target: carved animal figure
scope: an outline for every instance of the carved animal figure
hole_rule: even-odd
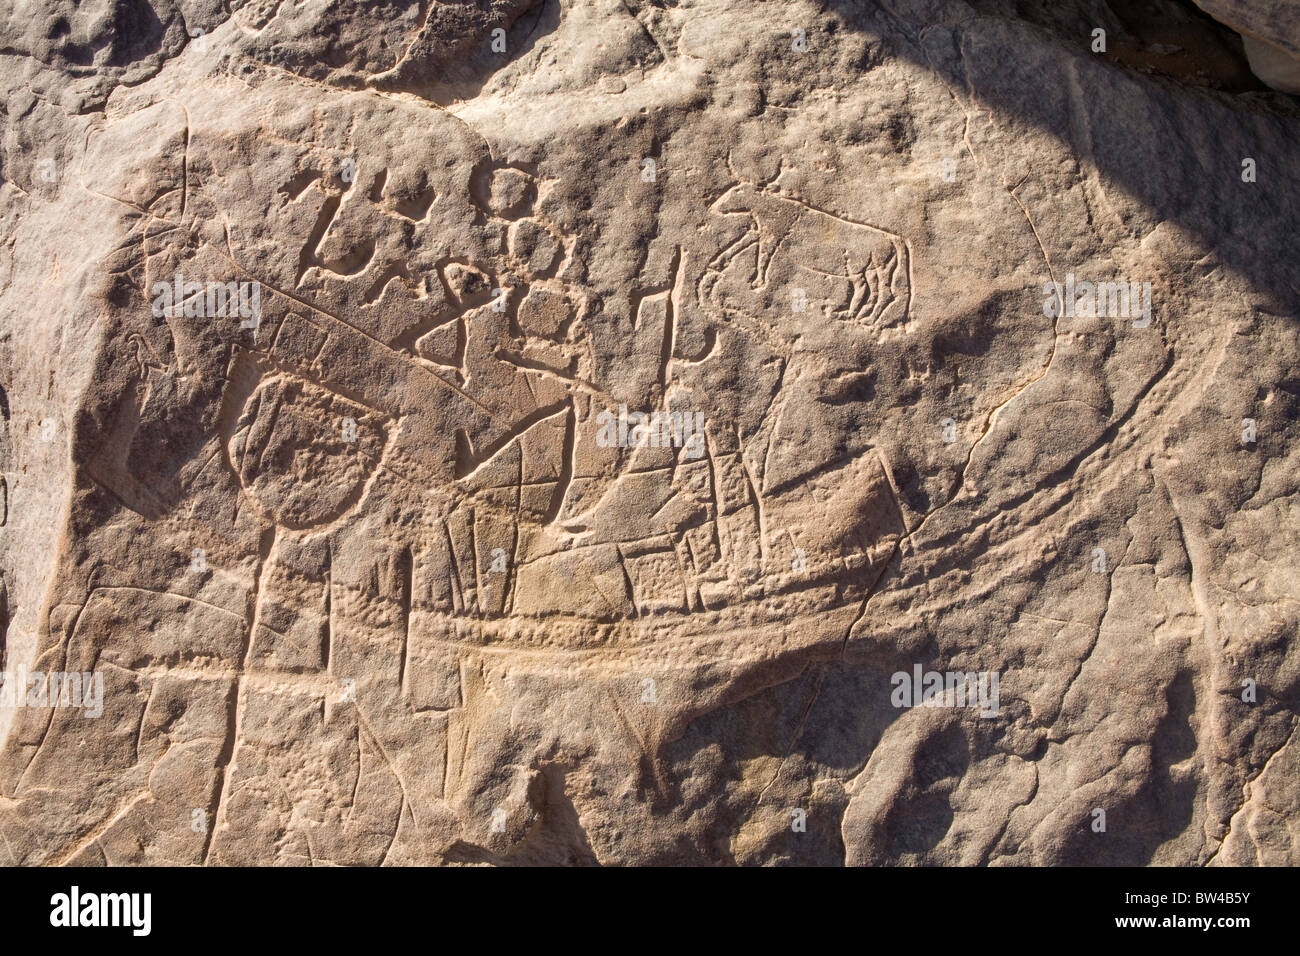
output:
[[[848,280],[854,288],[848,311],[856,322],[891,325],[906,317],[910,300],[910,275],[907,246],[901,237],[882,229],[842,218],[743,181],[725,192],[710,208],[717,214],[751,216],[753,228],[719,257],[725,264],[757,241],[758,251],[753,287],[761,288],[768,285],[773,261],[779,256],[798,267],[815,273]]]

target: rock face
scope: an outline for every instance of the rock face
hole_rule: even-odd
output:
[[[1290,93],[1300,93],[1300,3],[1295,0],[1268,0],[1262,3],[1257,0],[1196,0],[1199,6],[1212,16],[1241,33],[1245,51],[1254,72],[1271,87]]]
[[[1085,0],[1023,14],[1011,1],[498,0],[454,3],[69,2],[17,5],[4,27],[0,229],[1,539],[0,860],[19,863],[1295,864],[1300,861],[1300,445],[1300,106],[1249,77],[1235,35],[1173,1],[1141,21]]]

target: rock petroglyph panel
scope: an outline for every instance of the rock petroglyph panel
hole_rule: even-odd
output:
[[[1296,407],[1295,103],[1283,93],[1213,91],[1096,54],[1090,34],[995,3],[774,4],[760,19],[740,3],[472,2],[368,6],[235,3],[182,42],[166,17],[150,35],[93,56],[23,34],[0,53],[9,105],[0,118],[0,412],[0,693],[31,675],[66,675],[36,698],[0,698],[0,859],[19,864],[1294,863],[1296,691]],[[1150,118],[1149,140],[1116,117],[1120,106]],[[1277,244],[1264,262],[1247,233]]]

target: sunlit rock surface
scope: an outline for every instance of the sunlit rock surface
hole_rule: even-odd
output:
[[[1297,721],[1300,601],[1300,107],[1258,64],[1254,43],[1294,51],[1294,33],[1242,4],[1202,2],[1248,41],[1183,3],[1120,14],[1089,0],[1022,14],[1014,2],[643,0],[222,3],[18,3],[0,29],[1,626],[0,861],[27,864],[1296,864],[1300,859]]]

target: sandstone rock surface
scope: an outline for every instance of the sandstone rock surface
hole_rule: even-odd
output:
[[[24,864],[1297,864],[1300,860],[1300,423],[1300,103],[1251,77],[1235,34],[1173,0],[1121,15],[1099,0],[1036,6],[989,0],[475,0],[422,3],[56,0],[13,5],[0,43],[0,575],[0,736],[0,862]],[[1237,30],[1261,29],[1244,4],[1203,3]]]
[[[1272,87],[1290,93],[1300,93],[1300,4],[1292,0],[1273,0],[1264,3],[1241,0],[1197,0],[1198,5],[1211,15],[1240,32],[1251,67],[1257,75]]]

